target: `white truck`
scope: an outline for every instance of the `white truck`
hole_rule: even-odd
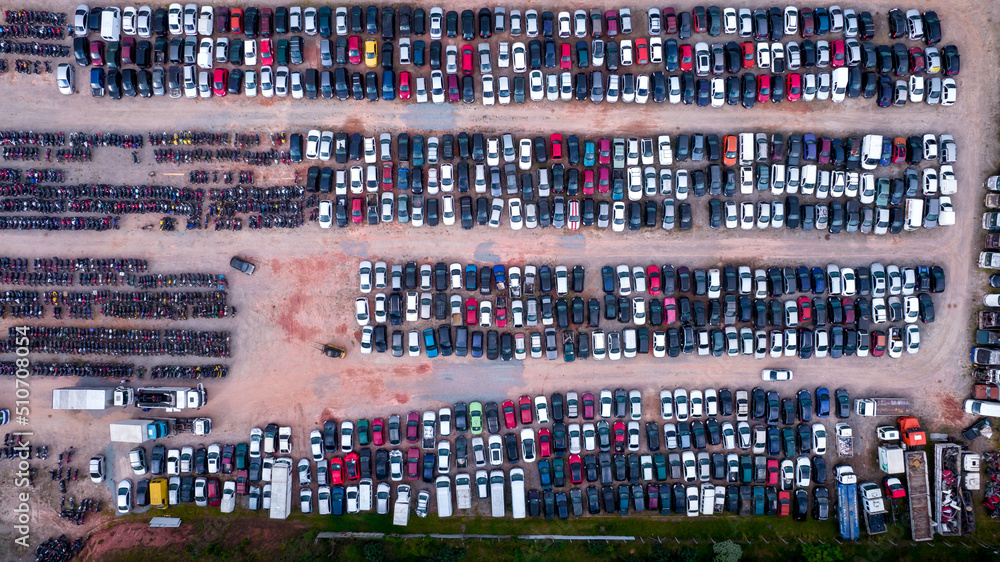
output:
[[[905,471],[904,450],[898,445],[881,445],[878,447],[879,467],[883,472],[889,474],[903,474]]]
[[[847,424],[843,422],[835,424],[835,428],[837,443],[837,452],[839,457],[846,458],[853,457],[853,432],[851,427]]]
[[[472,496],[471,479],[470,475],[466,473],[461,473],[456,475],[455,480],[455,491],[457,507],[459,509],[470,509]]]
[[[130,403],[133,395],[131,388],[123,387],[90,387],[75,387],[69,388],[52,389],[52,410],[103,410],[113,405],[124,406]]]
[[[855,413],[861,416],[869,417],[880,416],[905,416],[909,414],[910,408],[910,400],[905,398],[861,398],[855,400]]]
[[[292,488],[293,480],[291,463],[284,459],[278,459],[272,467],[271,476],[271,499],[269,516],[273,519],[286,519],[291,512],[292,500]]]
[[[988,251],[982,251],[979,256],[978,262],[979,268],[994,269],[1000,269],[1000,252]]]
[[[206,391],[201,383],[195,388],[173,387],[149,387],[136,389],[134,402],[135,406],[143,409],[154,408],[162,408],[168,411],[179,411],[186,408],[199,408],[205,405],[207,396]]]
[[[864,518],[868,534],[871,535],[881,534],[887,532],[886,516],[887,512],[881,490],[877,484],[870,482],[866,482],[859,485],[858,489],[862,499]]]
[[[405,484],[401,484],[397,486],[397,498],[393,510],[393,525],[400,526],[407,526],[410,510],[410,486]]]

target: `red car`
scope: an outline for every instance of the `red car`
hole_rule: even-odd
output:
[[[571,69],[572,65],[571,52],[571,48],[570,44],[566,43],[562,43],[560,46],[561,53],[560,64],[560,69],[566,70]]]
[[[581,483],[583,478],[581,457],[577,454],[574,454],[569,456],[569,469],[571,482],[575,485]]]
[[[505,400],[502,404],[502,410],[504,418],[505,427],[509,429],[515,428],[517,423],[516,420],[514,403],[510,400]]]
[[[538,430],[538,439],[539,455],[542,457],[547,457],[551,456],[552,450],[552,439],[550,429],[543,428]]]
[[[742,42],[742,48],[743,60],[742,65],[744,69],[752,69],[755,65],[755,50],[754,43],[750,42]]]
[[[925,56],[923,50],[918,47],[914,47],[909,50],[910,70],[913,74],[923,74],[926,70]]]
[[[800,324],[806,323],[811,321],[812,311],[812,307],[810,299],[806,295],[798,298],[798,319]]]
[[[131,37],[125,37],[121,42],[121,46],[120,53],[122,64],[133,64],[135,55],[135,39]]]
[[[410,411],[407,417],[406,428],[406,440],[410,443],[416,443],[418,439],[418,433],[420,430],[420,425],[421,421],[419,412]]]
[[[97,67],[103,66],[104,62],[103,54],[104,52],[104,43],[99,40],[95,40],[90,43],[89,47],[91,63]]]
[[[271,39],[262,39],[260,45],[260,59],[262,66],[271,66],[273,62],[272,42]]]
[[[681,71],[692,71],[694,61],[693,56],[693,47],[689,44],[681,44],[679,50],[679,64]]]
[[[661,290],[660,282],[661,283],[660,269],[657,265],[652,265],[647,268],[648,290],[651,295],[659,295]]]
[[[239,8],[233,8],[230,14],[230,23],[229,25],[231,33],[235,34],[239,34],[243,32],[242,28],[242,24],[243,10]]]
[[[372,425],[372,441],[374,446],[380,446],[384,445],[384,423],[382,418],[374,418]]]
[[[614,451],[618,453],[624,453],[626,441],[626,428],[624,422],[620,421],[616,421],[613,426]]]
[[[551,152],[553,160],[562,160],[562,135],[557,133],[550,136],[550,142],[552,146]]]
[[[220,69],[218,68],[214,70],[213,87],[213,91],[214,95],[222,97],[226,96],[227,92],[227,88],[226,87],[228,74],[226,69]]]
[[[874,331],[871,335],[871,355],[875,357],[879,357],[883,356],[886,350],[887,342],[887,337],[885,333],[880,331]]]
[[[351,64],[361,64],[360,39],[356,36],[352,36],[348,38],[348,59]]]
[[[767,473],[767,481],[768,485],[776,486],[779,482],[779,463],[777,459],[768,459],[766,467]]]
[[[352,217],[352,221],[356,224],[362,223],[363,217],[362,204],[362,200],[359,196],[355,198],[353,198],[351,203],[352,209],[351,215]]]
[[[342,484],[344,480],[343,471],[343,461],[338,457],[333,457],[330,461],[330,475],[329,477],[331,485],[335,485]]]
[[[583,185],[582,190],[584,195],[593,195],[595,190],[594,179],[594,173],[592,169],[588,168],[584,170],[583,177]]]
[[[529,425],[533,422],[532,415],[533,407],[531,398],[526,395],[519,398],[520,421],[524,425]]]
[[[610,140],[605,138],[599,139],[598,148],[598,164],[606,165],[610,163],[611,156],[610,152],[611,148]]]
[[[636,63],[639,65],[645,65],[649,63],[649,49],[647,40],[644,38],[638,38],[635,42]]]
[[[843,299],[842,303],[844,315],[844,323],[848,325],[854,324],[855,320],[855,310],[854,301],[851,297],[847,297]]]
[[[598,191],[604,195],[610,191],[610,169],[606,166],[600,166],[599,170]]]
[[[676,306],[676,302],[674,297],[668,297],[664,299],[664,320],[667,324],[671,324],[675,323],[677,319]]]
[[[846,63],[846,58],[845,45],[843,40],[836,40],[831,42],[831,64],[833,68],[838,68],[844,66]]]
[[[478,319],[477,315],[478,311],[478,304],[475,298],[472,298],[467,299],[465,304],[466,312],[466,324],[469,326],[474,326],[478,324]]]
[[[471,75],[473,72],[473,48],[469,45],[463,45],[461,53],[461,59],[462,73]]]
[[[892,154],[891,159],[892,163],[902,163],[906,161],[906,156],[907,152],[906,141],[903,137],[895,137],[893,140]]]
[[[780,491],[778,494],[778,505],[779,503],[778,512],[778,516],[788,516],[790,513],[790,492],[786,491]]]
[[[357,453],[351,452],[344,457],[344,464],[347,480],[357,480],[360,478],[359,461],[359,457]]]
[[[382,172],[381,181],[383,189],[387,191],[391,191],[393,187],[393,164],[390,162],[385,162],[382,166]]]
[[[412,448],[407,451],[407,478],[410,480],[415,480],[418,478],[419,470],[419,449]]]
[[[219,507],[221,504],[221,488],[220,481],[216,478],[209,478],[207,482],[207,497],[209,506],[214,507]]]
[[[501,328],[505,327],[507,323],[507,309],[506,298],[502,296],[498,296],[496,301],[495,316],[496,325]]]
[[[410,81],[411,77],[409,72],[401,72],[400,75],[399,91],[399,95],[400,99],[410,99],[411,95],[410,88]]]
[[[582,395],[583,411],[583,419],[590,420],[594,419],[595,413],[595,398],[593,393],[587,392]]]
[[[667,35],[678,33],[677,18],[674,8],[668,7],[663,9],[664,28]]]
[[[272,11],[270,8],[261,8],[259,12],[259,23],[260,35],[263,37],[270,37],[271,33]]]
[[[758,90],[757,99],[758,103],[763,103],[769,101],[770,97],[771,80],[771,76],[767,74],[762,74],[757,76],[757,92]]]
[[[580,226],[580,217],[579,200],[575,199],[570,199],[568,203],[569,209],[567,219],[567,228],[570,230],[578,230]]]
[[[458,102],[460,99],[460,93],[458,77],[457,75],[448,75],[448,96],[449,102]]]
[[[801,75],[797,73],[791,73],[786,76],[786,83],[787,101],[797,101],[801,99]]]

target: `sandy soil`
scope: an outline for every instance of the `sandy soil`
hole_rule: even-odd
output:
[[[53,75],[26,77],[9,73],[0,78],[0,122],[3,128],[48,131],[253,130],[262,133],[320,128],[364,133],[452,131],[650,135],[659,133],[765,131],[847,134],[953,134],[959,144],[957,227],[883,238],[798,232],[715,232],[707,228],[706,204],[693,200],[697,229],[684,233],[644,232],[638,235],[588,231],[584,234],[414,228],[391,225],[323,231],[311,225],[294,231],[191,232],[163,233],[139,230],[153,219],[129,216],[122,231],[106,233],[3,233],[0,254],[22,256],[133,256],[146,258],[160,272],[205,271],[226,273],[229,256],[240,255],[258,264],[254,277],[230,274],[231,300],[242,312],[235,321],[185,321],[185,327],[230,330],[234,333],[232,376],[226,381],[208,381],[209,404],[198,413],[215,419],[214,443],[246,438],[248,428],[274,421],[293,426],[299,447],[324,419],[385,416],[461,400],[495,400],[529,394],[621,387],[642,389],[649,409],[662,386],[748,388],[758,383],[763,361],[685,357],[666,362],[646,358],[619,362],[529,362],[502,364],[453,358],[434,360],[360,355],[351,301],[357,294],[356,268],[359,260],[532,263],[587,265],[592,288],[601,265],[671,263],[703,268],[733,263],[761,266],[797,264],[938,263],[948,272],[948,291],[935,299],[938,321],[926,331],[920,355],[901,359],[783,360],[766,362],[767,366],[794,368],[801,386],[847,387],[853,395],[902,395],[917,399],[917,412],[928,429],[955,428],[967,423],[960,406],[969,389],[967,352],[972,314],[985,277],[973,264],[983,235],[978,227],[983,178],[996,170],[996,36],[985,23],[996,20],[1000,7],[986,3],[960,2],[934,5],[944,23],[946,41],[960,45],[963,65],[959,104],[951,108],[919,106],[884,111],[861,99],[837,106],[819,103],[744,109],[659,105],[637,106],[539,103],[495,108],[354,102],[332,104],[284,99],[173,100],[168,98],[96,100],[84,94],[68,98],[56,95]],[[75,444],[79,468],[92,453],[112,454],[112,475],[129,473],[122,446],[107,447],[107,425],[126,413],[53,412],[48,408],[51,389],[68,385],[66,380],[34,380],[31,427],[54,453]],[[189,168],[153,165],[149,147],[142,166],[132,166],[127,150],[99,149],[93,164],[66,166],[71,181],[145,183],[152,169],[161,180],[180,186]],[[59,501],[45,474],[54,463],[54,454],[41,468],[35,493],[33,537],[86,532],[56,519],[51,505]],[[349,349],[348,359],[333,362],[310,348],[312,341],[339,342]],[[258,176],[258,185],[290,181],[292,167],[270,167]],[[111,501],[111,493],[83,481],[71,485],[71,494]],[[890,4],[865,2],[849,6],[876,12],[879,38],[886,37],[884,15]],[[872,439],[865,438],[856,465],[872,460]],[[856,422],[856,433],[867,436],[874,423]],[[0,395],[11,396],[13,382],[0,380]],[[171,439],[173,446],[196,443],[192,436]],[[9,486],[11,474],[0,466],[4,486]],[[863,475],[874,475],[871,465],[858,467]],[[6,512],[10,502],[5,494],[0,509]]]

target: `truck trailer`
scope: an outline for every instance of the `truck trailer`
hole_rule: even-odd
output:
[[[858,509],[858,494],[856,477],[850,465],[841,465],[836,467],[837,516],[840,538],[847,540],[856,540],[860,538],[860,533]]]
[[[909,415],[910,403],[909,399],[903,398],[862,398],[855,400],[855,412],[859,415],[867,417],[893,415],[898,416]]]
[[[911,532],[914,541],[927,541],[933,539],[933,530],[930,512],[930,497],[926,453],[922,451],[906,451],[905,457]]]
[[[902,474],[905,470],[903,449],[896,445],[880,445],[878,448],[879,466],[882,471],[888,474]]]
[[[286,519],[291,512],[292,498],[292,466],[287,460],[279,459],[272,465],[271,482],[271,499],[269,516],[273,519]]]
[[[114,405],[121,405],[126,397],[131,398],[131,389],[123,387],[74,387],[66,388],[52,389],[52,410],[103,410]]]
[[[962,523],[964,512],[964,502],[961,492],[962,449],[960,445],[952,443],[936,443],[934,447],[935,477],[934,518],[936,523],[937,533],[943,536],[960,536],[962,532]]]

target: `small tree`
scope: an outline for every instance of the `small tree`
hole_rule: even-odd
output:
[[[730,540],[727,541],[716,543],[713,548],[714,554],[714,562],[738,562],[742,555],[742,547]]]
[[[802,549],[803,559],[807,562],[839,562],[843,560],[844,556],[839,546],[831,544],[803,544]]]

